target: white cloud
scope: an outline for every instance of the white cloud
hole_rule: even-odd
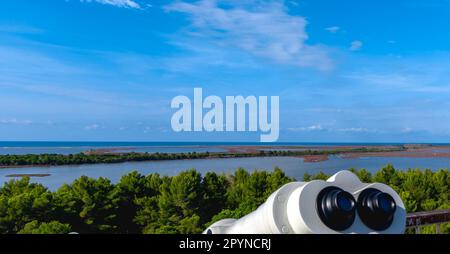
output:
[[[356,127],[352,127],[350,128],[346,128],[340,129],[337,131],[344,132],[369,132],[370,130],[366,128],[357,127],[355,128]]]
[[[364,87],[366,90],[369,86],[382,92],[388,91],[393,92],[401,92],[416,93],[420,96],[426,96],[431,99],[438,100],[439,97],[428,97],[432,94],[439,94],[450,93],[450,80],[447,74],[450,72],[449,52],[441,52],[437,54],[429,54],[428,56],[412,57],[400,57],[394,56],[377,58],[373,58],[369,61],[361,61],[354,64],[360,68],[351,73],[345,73],[341,76],[354,84]],[[430,95],[425,95],[427,93]]]
[[[136,1],[132,0],[80,0],[82,2],[86,2],[88,3],[92,2],[96,2],[101,4],[110,5],[123,8],[128,8],[141,9],[141,6]]]
[[[91,124],[93,125],[89,125],[84,128],[86,130],[95,130],[100,128],[101,126],[98,124]]]
[[[333,27],[329,27],[324,30],[326,30],[331,33],[337,33],[340,29],[340,27],[338,26],[331,26]]]
[[[414,131],[415,130],[409,127],[405,127],[407,128],[404,128],[400,131],[403,133],[410,133]]]
[[[148,133],[152,132],[152,128],[147,126],[148,127],[145,127],[143,132],[146,133]]]
[[[263,57],[274,61],[278,63],[294,65],[304,67],[313,67],[323,70],[332,69],[332,62],[328,56],[325,47],[305,44],[308,37],[306,30],[307,22],[304,17],[290,15],[283,1],[267,2],[256,4],[252,1],[228,1],[226,5],[220,5],[214,0],[202,0],[194,3],[178,2],[165,6],[165,10],[171,12],[178,12],[186,14],[190,17],[191,24],[189,35],[200,38],[212,40],[217,46],[224,47],[238,48],[254,56]]]
[[[19,120],[14,118],[12,119],[0,119],[0,124],[17,125],[29,125],[33,123],[31,120]]]
[[[307,127],[292,128],[288,128],[289,131],[297,132],[312,131],[321,131],[326,130],[323,126],[319,124],[320,125],[314,125]]]
[[[338,128],[340,129],[335,128],[331,128],[325,127],[319,124],[315,125],[313,125],[308,127],[290,128],[288,128],[289,131],[296,132],[315,132],[319,131],[336,132],[356,133],[369,132],[375,132],[375,130],[371,130],[366,128],[358,127]]]
[[[346,78],[352,79],[363,83],[375,85],[381,87],[387,87],[391,89],[399,89],[411,92],[430,93],[450,93],[450,86],[446,83],[439,83],[440,81],[435,81],[434,78],[425,75],[421,75],[408,73],[384,74],[376,73],[358,73],[360,74],[355,74],[344,76]]]
[[[361,50],[361,49],[363,45],[363,43],[361,41],[357,40],[355,42],[354,40],[351,44],[350,49],[352,51],[357,51]]]
[[[396,73],[390,74],[392,73],[353,73],[355,74],[346,75],[343,77],[366,83],[382,86],[388,86],[392,88],[411,88],[411,84],[416,83],[415,79],[416,81],[420,77],[416,77],[408,75]]]

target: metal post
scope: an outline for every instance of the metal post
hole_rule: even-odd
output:
[[[420,226],[416,226],[415,229],[415,234],[420,234],[421,232]]]
[[[437,223],[436,226],[436,234],[441,234],[441,223]]]

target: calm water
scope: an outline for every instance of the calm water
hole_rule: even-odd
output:
[[[83,146],[77,147],[0,147],[0,155],[15,155],[38,154],[64,154],[62,155],[81,153],[89,150],[104,149],[113,149],[111,152],[121,153],[132,152],[165,153],[182,153],[195,152],[199,153],[204,152],[224,152],[227,150],[216,147],[212,147],[189,146],[184,147],[182,146],[174,146],[136,147],[105,147]]]
[[[74,154],[84,152],[89,150],[104,149],[112,149],[112,152],[125,152],[172,153],[205,152],[225,152],[226,150],[215,146],[221,145],[221,143],[206,143],[201,145],[193,143],[184,143],[144,142],[0,142],[0,155],[5,155],[46,154]]]
[[[322,171],[328,174],[351,168],[365,168],[370,171],[373,172],[390,163],[399,169],[405,170],[409,168],[429,168],[435,170],[442,168],[450,168],[450,158],[403,158],[381,157],[367,157],[348,159],[343,159],[337,156],[333,156],[327,161],[316,163],[304,163],[302,158],[284,157],[254,158],[241,158],[219,159],[162,161],[140,162],[131,162],[116,164],[103,164],[71,166],[41,167],[30,168],[0,169],[0,184],[11,179],[5,176],[12,174],[51,174],[51,176],[42,178],[32,178],[32,182],[38,182],[48,186],[51,190],[55,190],[64,183],[69,183],[83,175],[96,178],[101,177],[106,177],[115,182],[119,180],[121,176],[131,171],[136,170],[143,174],[158,173],[162,175],[175,175],[184,170],[194,168],[203,173],[210,171],[225,173],[233,172],[240,167],[250,170],[263,169],[272,170],[276,167],[280,167],[290,176],[300,180],[305,173],[313,174]]]

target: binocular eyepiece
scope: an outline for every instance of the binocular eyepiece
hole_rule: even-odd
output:
[[[290,183],[282,187],[271,195],[266,202],[255,211],[239,219],[224,219],[213,224],[203,233],[216,234],[284,234],[293,233],[298,234],[363,233],[380,233],[395,234],[404,233],[406,218],[406,213],[404,205],[399,195],[389,186],[379,183],[362,183],[357,176],[348,171],[341,171],[326,181],[296,182]]]
[[[320,192],[316,201],[317,209],[319,216],[323,223],[330,228],[335,230],[340,231],[344,230],[350,227],[353,223],[355,219],[356,213],[356,202],[351,194],[337,187],[328,187]]]
[[[373,188],[365,189],[358,197],[358,209],[357,209],[359,216],[365,225],[375,230],[385,230],[391,225],[394,218],[394,214],[396,210],[396,204],[394,198],[388,194]]]
[[[354,223],[357,212],[362,222],[371,229],[378,230],[385,230],[392,224],[393,218],[396,208],[396,204],[392,196],[379,190],[372,188],[367,189],[360,193],[357,203],[351,194],[337,187],[327,187],[319,193],[316,202],[318,214],[323,223],[330,228],[338,231],[342,231],[347,229]]]

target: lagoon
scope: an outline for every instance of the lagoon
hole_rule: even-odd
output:
[[[364,168],[371,172],[375,172],[387,164],[393,164],[396,169],[403,170],[410,168],[430,169],[435,170],[443,168],[450,168],[450,158],[414,158],[392,157],[375,157],[343,158],[340,156],[330,156],[329,160],[315,163],[304,163],[303,158],[289,157],[269,157],[210,159],[136,162],[130,162],[114,164],[77,165],[63,166],[41,167],[10,168],[0,169],[0,185],[12,179],[6,176],[14,174],[51,174],[47,177],[37,178],[31,178],[32,182],[42,183],[50,189],[55,190],[65,183],[70,183],[74,180],[84,175],[95,178],[102,177],[110,178],[113,183],[119,181],[120,177],[134,170],[146,175],[152,173],[157,173],[170,176],[178,174],[181,171],[194,168],[204,175],[206,172],[213,171],[219,173],[232,173],[237,169],[241,167],[250,171],[257,170],[272,170],[276,167],[281,168],[286,174],[300,181],[305,173],[314,174],[322,171],[328,174],[332,174],[342,170],[353,168]]]

